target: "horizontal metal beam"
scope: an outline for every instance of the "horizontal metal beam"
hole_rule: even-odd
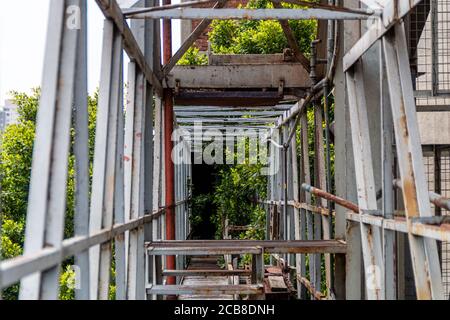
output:
[[[178,118],[177,121],[180,124],[202,123],[209,123],[224,124],[255,123],[268,124],[276,121],[276,118],[201,118],[195,117],[197,118]]]
[[[13,284],[19,281],[24,277],[30,274],[46,270],[58,264],[65,259],[85,251],[94,246],[105,243],[112,240],[117,236],[123,234],[127,231],[134,230],[150,222],[155,218],[155,214],[136,219],[123,224],[116,225],[111,229],[101,231],[91,236],[76,237],[71,239],[65,240],[60,248],[47,248],[34,255],[22,256],[2,262],[0,264],[0,288],[4,288]]]
[[[347,220],[377,226],[384,229],[395,231],[403,233],[410,233],[416,236],[424,237],[441,241],[450,241],[450,224],[435,225],[431,225],[419,222],[410,222],[410,227],[408,230],[408,224],[404,218],[390,219],[386,219],[382,217],[379,217],[368,214],[364,214],[362,215],[351,212],[346,212]]]
[[[238,127],[228,126],[215,126],[211,125],[209,126],[201,126],[201,129],[194,126],[180,126],[180,129],[181,128],[188,131],[196,131],[194,130],[203,131],[208,131],[212,130],[227,131],[231,134],[232,130],[237,132],[242,131],[249,131],[253,130],[258,132],[260,130],[269,130],[274,127],[270,126],[262,126],[264,125],[259,126],[255,125],[251,126],[242,126]]]
[[[292,105],[284,104],[283,105],[267,106],[259,106],[243,107],[239,108],[233,107],[208,106],[202,105],[180,106],[174,106],[174,111],[177,112],[221,112],[236,111],[243,112],[266,111],[273,111],[282,112],[290,109]]]
[[[157,6],[153,7],[140,8],[126,9],[122,10],[124,15],[127,16],[132,15],[149,12],[180,8],[185,7],[190,7],[207,4],[214,3],[218,0],[198,0],[196,1],[190,1],[173,4]]]
[[[289,55],[282,53],[276,54],[209,54],[209,65],[237,65],[260,64],[281,64],[291,62],[293,62],[293,57]]]
[[[263,249],[256,247],[230,247],[222,246],[218,247],[198,246],[191,247],[187,245],[184,247],[147,247],[149,255],[158,256],[169,256],[173,255],[184,256],[198,256],[221,255],[230,255],[253,254],[261,254]]]
[[[416,109],[417,112],[450,112],[450,105],[421,105],[417,104]],[[436,98],[442,98],[440,97],[433,97]],[[420,101],[417,102],[420,103]]]
[[[189,254],[193,250],[205,251],[226,248],[230,248],[234,247],[235,249],[244,248],[262,248],[265,253],[340,253],[346,253],[346,245],[343,241],[329,240],[307,241],[297,240],[299,241],[266,241],[244,240],[219,240],[199,241],[193,240],[191,241],[168,241],[147,243],[146,246],[154,250],[172,250],[177,249],[188,250]]]
[[[253,295],[262,294],[264,290],[262,285],[205,285],[201,286],[201,285],[196,286],[190,285],[160,285],[154,286],[151,285],[147,287],[147,294],[160,295],[208,295],[236,294]]]
[[[283,114],[283,111],[227,111],[225,112],[204,110],[202,111],[175,111],[177,118],[189,118],[197,116],[198,117],[237,117],[250,116],[256,119],[260,117],[268,117],[279,116]]]
[[[57,265],[65,259],[72,257],[93,247],[110,241],[123,234],[128,231],[134,230],[149,223],[164,214],[165,208],[159,210],[140,218],[132,220],[126,223],[114,225],[111,229],[107,229],[99,231],[93,235],[76,237],[65,240],[60,248],[45,248],[33,255],[21,256],[5,261],[0,262],[0,289],[14,284],[18,282],[24,277],[28,275],[46,270]],[[187,201],[181,201],[175,204],[176,207],[181,205]]]
[[[253,273],[249,270],[164,270],[162,273],[163,276],[178,276],[182,277],[191,276],[249,276]]]
[[[238,107],[265,106],[272,106],[277,104],[284,98],[283,94],[279,93],[278,90],[264,91],[260,88],[255,88],[259,91],[251,90],[246,90],[249,88],[236,88],[239,90],[229,91],[222,91],[225,87],[220,89],[217,85],[217,91],[206,91],[200,87],[198,91],[190,91],[184,90],[175,96],[175,103],[178,105],[184,105],[188,106],[195,105],[205,105],[226,106],[228,107],[233,106]],[[303,92],[306,89],[301,88]]]
[[[171,88],[192,89],[246,89],[250,88],[255,89],[279,89],[281,85],[284,88],[309,88],[312,84],[308,73],[300,63],[287,63],[275,65],[271,64],[251,65],[202,66],[176,66],[169,75],[167,86]]]
[[[331,20],[366,20],[374,17],[371,10],[366,13],[359,13],[336,11],[324,9],[317,9],[313,8],[309,9],[236,9],[232,8],[222,9],[184,8],[179,9],[173,9],[130,15],[126,18],[137,19],[175,19],[196,20],[203,19],[226,20],[234,19],[243,20]]]

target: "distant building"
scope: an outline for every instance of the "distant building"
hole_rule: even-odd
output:
[[[4,109],[0,109],[0,132],[4,131],[5,127],[6,127],[5,122],[5,114],[3,110]]]
[[[0,119],[0,127],[3,123],[2,130],[4,130],[7,126],[18,123],[19,114],[18,111],[18,106],[14,104],[12,100],[6,100],[3,109],[3,116],[0,116],[1,119],[2,117],[3,119],[4,120]]]

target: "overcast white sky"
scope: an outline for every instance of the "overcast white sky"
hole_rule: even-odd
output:
[[[29,92],[30,88],[40,86],[42,76],[42,72],[49,6],[50,0],[0,0],[0,106],[4,105],[4,100],[8,98],[8,92],[13,90]],[[94,91],[98,87],[100,68],[100,63],[102,39],[103,17],[94,0],[88,0],[89,12],[89,52],[88,56],[89,62],[89,92]],[[178,48],[180,44],[180,25],[178,21],[174,21],[174,49]],[[174,0],[173,2],[178,4],[179,0]]]

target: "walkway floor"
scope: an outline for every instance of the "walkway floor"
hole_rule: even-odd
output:
[[[181,284],[186,285],[229,285],[229,277],[225,276],[186,276]],[[188,270],[220,270],[220,267],[218,265],[218,261],[219,257],[215,256],[211,256],[209,257],[195,257],[191,258],[190,265]],[[233,300],[233,295],[228,295],[225,294],[221,295],[214,296],[194,295],[180,295],[178,300]]]

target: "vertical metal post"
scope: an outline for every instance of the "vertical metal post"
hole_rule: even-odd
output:
[[[345,75],[342,71],[342,59],[337,59],[336,74],[334,78],[335,88],[334,94],[335,100],[335,159],[335,186],[337,195],[351,201],[356,202],[357,200],[355,182],[354,163],[351,136],[348,102],[345,84]],[[346,215],[346,209],[336,206],[335,229],[335,239],[344,240],[347,242],[347,253],[344,255],[339,254],[335,255],[335,293],[337,299],[343,299],[358,300],[362,298],[361,291],[361,238],[359,225],[351,222],[347,222]],[[344,21],[340,23],[339,34],[339,52],[348,52],[361,36],[361,30],[360,21]],[[346,7],[351,7],[355,8],[360,6],[360,0],[340,0],[339,3]]]
[[[430,12],[431,26],[431,86],[432,84],[431,91],[431,95],[435,97],[438,93],[439,87],[439,38],[438,24],[439,22],[438,5],[438,0],[431,0],[430,3],[431,8]]]
[[[288,149],[286,146],[281,150],[282,154],[282,187],[281,191],[283,203],[283,215],[281,220],[282,222],[282,229],[279,231],[282,232],[282,240],[289,240],[288,227],[288,169]],[[289,133],[289,129],[286,125],[283,128],[283,141],[282,146],[287,141]],[[289,262],[286,255],[284,253],[283,258],[288,265]]]
[[[287,159],[287,180],[286,178],[287,186],[287,196],[288,202],[286,203],[287,207],[287,236],[286,240],[293,240],[295,237],[295,233],[294,216],[296,211],[292,205],[289,205],[289,201],[294,200],[294,190],[293,163],[296,158],[295,150],[291,150],[294,139],[296,141],[296,134],[291,140],[287,149],[286,155]],[[295,255],[289,253],[287,260],[286,260],[289,266],[295,266]],[[290,121],[286,126],[288,133],[294,130],[294,121]]]
[[[326,156],[326,190],[333,195],[334,192],[332,182],[331,153],[331,139],[330,134],[331,130],[330,115],[330,111],[331,105],[329,95],[330,97],[330,83],[327,81],[324,86],[324,108],[325,132]],[[328,73],[332,74],[332,65],[335,53],[334,51],[335,47],[335,31],[337,22],[329,19],[327,31],[328,36],[327,47],[327,69]],[[326,274],[328,285],[328,296],[335,298],[334,287],[334,255],[325,255],[326,263],[326,267],[327,269]],[[334,203],[330,201],[327,201],[327,208],[329,209],[330,215],[328,216],[327,221],[324,225],[328,226],[328,239],[334,239],[333,221],[333,215],[331,214],[334,210]],[[328,5],[335,5],[335,0],[328,0]],[[324,239],[326,239],[326,231],[324,231]]]
[[[441,177],[442,173],[441,168],[441,150],[438,146],[434,146],[434,152],[433,156],[434,160],[434,192],[438,194],[441,194]],[[442,208],[438,206],[435,206],[435,215],[437,216],[441,216],[442,214]]]
[[[143,73],[135,66],[131,66],[130,71],[130,83],[135,85],[130,87],[130,91],[133,90],[134,94],[128,99],[130,108],[135,110],[127,116],[133,117],[126,123],[132,127],[127,127],[127,137],[132,137],[132,155],[130,160],[132,164],[131,171],[130,199],[129,210],[131,219],[136,219],[144,216],[144,148],[145,124],[145,79]],[[127,295],[128,299],[137,299],[141,300],[145,298],[144,277],[144,229],[141,225],[139,228],[130,231],[129,236],[128,258]]]
[[[291,141],[290,149],[291,153],[292,161],[292,190],[293,200],[296,202],[300,202],[300,198],[299,193],[300,190],[299,185],[299,170],[298,166],[297,145],[296,135]],[[296,269],[297,279],[296,278],[297,285],[298,299],[305,299],[306,291],[300,280],[300,277],[306,277],[305,260],[305,254],[295,254]],[[303,240],[304,233],[302,233],[302,226],[305,222],[300,216],[300,210],[294,207],[294,222],[293,226],[295,235],[293,240]]]
[[[393,146],[394,144],[392,116],[388,94],[387,82],[387,78],[384,59],[380,45],[380,86],[381,120],[382,124],[381,128],[382,154],[382,210],[383,216],[387,219],[394,219],[394,198],[392,182],[394,178],[394,167],[395,163]],[[383,229],[385,273],[386,289],[385,296],[387,300],[396,300],[397,282],[395,262],[396,251],[395,246],[395,231]]]
[[[90,234],[93,234],[104,228],[111,228],[113,221],[113,216],[115,189],[116,160],[118,128],[118,113],[122,111],[122,65],[123,57],[122,38],[111,21],[105,19],[104,30],[103,51],[99,98],[97,119],[93,182],[91,202]],[[106,243],[90,249],[90,277],[91,285],[90,298],[95,300],[100,299],[105,300],[109,299],[109,286],[111,262],[111,243]]]
[[[362,73],[362,65],[359,61],[354,67],[355,71],[350,71],[346,73],[351,125],[353,147],[355,162],[356,181],[358,192],[358,202],[360,209],[368,211],[377,210],[377,206],[375,184],[368,119],[367,108],[364,92],[364,83]],[[363,256],[365,271],[366,288],[367,298],[371,300],[385,299],[384,282],[384,265],[381,240],[381,234],[379,228],[363,223],[361,223],[361,229]],[[368,214],[363,211],[360,214]]]
[[[424,170],[423,158],[415,105],[407,48],[406,37],[403,23],[399,23],[383,39],[384,50],[388,79],[392,113],[394,124],[398,159],[407,221],[410,228],[412,218],[432,216]],[[415,236],[410,233],[408,235],[413,266],[417,299],[444,299],[439,259],[436,241]]]
[[[325,161],[325,156],[323,126],[323,116],[320,104],[316,104],[314,108],[315,130],[315,184],[318,188],[323,190],[327,189],[327,179]],[[328,240],[331,238],[331,225],[328,217],[316,215],[315,224],[315,239],[317,240],[321,239]],[[327,292],[330,297],[331,279],[331,259],[330,254],[325,254],[325,271]],[[323,208],[327,208],[327,202],[324,198],[316,200],[318,201],[317,205]],[[317,261],[316,269],[317,268],[321,267],[321,259]],[[320,288],[320,282],[318,278],[316,285],[319,285],[316,289]],[[321,231],[323,231],[323,238],[321,235]],[[316,271],[320,272],[321,268]],[[319,259],[322,256],[318,255]]]
[[[74,145],[75,167],[75,207],[74,222],[75,236],[87,236],[89,233],[89,195],[90,185],[89,178],[90,174],[89,137],[89,127],[87,73],[87,5],[86,0],[80,0],[81,23],[79,34],[76,73],[76,79],[74,92],[75,120],[75,138]],[[80,288],[74,291],[77,300],[89,300],[89,253],[86,251],[75,256],[75,265],[80,269]]]
[[[124,170],[124,132],[125,128],[124,119],[124,111],[121,103],[118,114],[118,126],[117,149],[115,186],[116,190],[114,209],[114,222],[117,224],[125,223],[125,213]],[[125,243],[125,234],[116,236],[114,241],[115,257],[115,270],[116,274],[115,278],[116,290],[116,300],[126,300],[127,261]],[[118,100],[123,102],[122,90]],[[123,80],[121,77],[120,83],[122,86]]]
[[[164,126],[165,170],[166,188],[165,192],[166,196],[166,235],[166,240],[175,240],[175,206],[174,171],[174,164],[172,160],[172,154],[173,146],[172,135],[174,127],[173,96],[172,90],[169,88],[164,91],[164,107],[165,111],[164,116]],[[163,63],[168,64],[172,56],[172,27],[171,20],[167,19],[163,21]],[[166,256],[167,270],[174,270],[176,267],[176,261],[175,256]],[[176,285],[176,277],[167,277],[167,285]],[[162,2],[166,5],[171,4],[171,0],[165,0]]]
[[[309,155],[309,139],[308,132],[309,128],[307,114],[307,109],[301,117],[301,139],[302,161],[302,183],[312,184],[311,183],[310,156]],[[314,238],[314,227],[313,214],[308,210],[304,210],[304,214],[306,218],[303,223],[307,222],[306,223],[307,233],[307,240],[312,241]],[[316,272],[314,255],[310,254],[308,255],[309,263],[309,272],[311,281],[314,285],[314,280],[316,276],[315,273]],[[311,197],[310,193],[303,192],[302,200],[304,200],[306,204],[311,205]]]
[[[33,166],[32,170],[27,214],[25,244],[24,251],[25,255],[32,255],[46,246],[60,248],[63,240],[66,205],[66,190],[70,136],[76,69],[76,56],[79,51],[78,30],[70,30],[66,23],[66,10],[69,5],[80,5],[80,1],[63,1],[53,0],[50,4],[49,20],[40,105],[37,118],[36,138],[33,155]],[[60,266],[56,265],[45,272],[33,274],[22,279],[19,298],[29,300],[43,299],[52,300],[58,299]]]

